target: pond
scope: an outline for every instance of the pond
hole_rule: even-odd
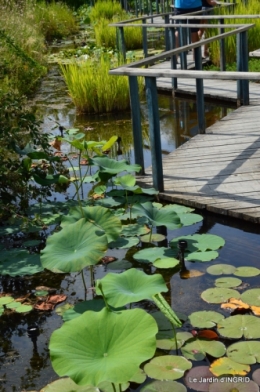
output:
[[[119,273],[132,267],[145,272],[149,277],[162,275],[166,283],[168,290],[165,297],[182,320],[191,313],[204,310],[217,312],[228,318],[230,311],[220,307],[221,303],[212,303],[201,298],[201,294],[214,286],[216,278],[221,277],[211,273],[208,267],[221,264],[234,266],[234,272],[238,267],[249,266],[259,269],[259,244],[260,228],[256,225],[203,212],[203,220],[192,225],[179,228],[163,230],[166,239],[159,242],[147,243],[144,239],[125,249],[113,247],[106,252],[102,262],[94,266],[94,280],[102,279],[109,272]],[[23,277],[2,276],[0,281],[1,293],[27,303],[46,302],[45,288],[50,289],[49,294],[59,295],[60,301],[56,298],[53,304],[53,310],[34,309],[27,313],[20,313],[6,309],[0,317],[0,328],[1,332],[0,343],[0,392],[19,391],[40,391],[44,386],[58,378],[51,365],[48,345],[52,333],[64,324],[61,316],[62,306],[66,304],[74,305],[85,300],[90,300],[94,297],[93,286],[93,278],[88,269],[84,269],[84,276],[88,290],[86,294],[81,272],[57,273],[46,271]],[[41,91],[34,99],[35,109],[43,119],[42,129],[46,132],[52,132],[58,136],[60,124],[66,129],[75,128],[85,131],[87,140],[107,140],[113,135],[121,136],[122,143],[111,150],[112,156],[118,160],[124,158],[133,163],[133,152],[130,113],[114,115],[90,116],[76,115],[75,109],[66,94],[66,88],[54,67]],[[225,241],[225,246],[220,246],[218,257],[212,261],[197,262],[185,260],[185,271],[178,266],[166,269],[157,267],[150,263],[144,263],[133,256],[140,250],[149,250],[152,246],[167,247],[172,239],[196,234],[208,234],[222,237]],[[196,106],[194,102],[174,99],[168,96],[159,96],[161,124],[162,154],[168,154],[197,133]],[[24,236],[18,233],[7,237],[3,236],[0,241],[12,248],[27,248],[31,253],[44,249],[46,235],[55,227],[51,224],[49,229]],[[142,108],[145,165],[149,166],[151,162],[147,124],[146,102],[142,102]],[[230,109],[209,104],[206,108],[207,125],[210,125],[227,114]],[[250,273],[242,275],[237,292],[258,288],[259,275],[250,277]],[[189,320],[184,322],[179,331],[197,334],[201,328],[194,326]],[[149,313],[154,313],[157,309],[153,302],[143,299],[139,304],[139,308],[144,309]],[[191,360],[195,368],[201,365],[208,366],[215,359],[208,353],[203,360]],[[59,201],[64,201],[72,195],[70,187],[63,195],[56,193],[58,211],[60,207]],[[159,346],[155,357],[175,354],[174,349],[164,349]],[[229,346],[233,343],[232,339],[218,336],[217,341]],[[258,364],[253,364],[246,374],[251,380],[253,371],[260,368]],[[65,154],[70,151],[70,144],[63,143],[60,150]],[[141,388],[137,383],[131,383],[128,390],[135,391]],[[39,241],[37,245],[24,243],[27,239]],[[113,264],[112,260],[125,260],[122,265]],[[178,380],[179,384],[184,384],[183,377]],[[36,328],[37,333],[32,333],[31,329]],[[133,304],[134,310],[138,304]],[[196,347],[192,354],[196,354]],[[188,387],[188,391],[195,390]],[[62,217],[64,212],[59,211]],[[228,275],[234,276],[231,271]]]

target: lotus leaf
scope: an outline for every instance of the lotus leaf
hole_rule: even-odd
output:
[[[260,319],[254,316],[250,315],[236,315],[231,317],[230,317],[220,321],[218,324],[217,328],[220,335],[229,338],[235,339],[239,339],[244,336],[247,339],[260,339]]]
[[[245,302],[250,305],[255,306],[260,306],[260,289],[255,288],[257,289],[252,289],[248,290],[241,294],[241,300]]]
[[[107,208],[100,206],[94,206],[92,207],[84,207],[82,208],[78,207],[74,207],[70,209],[69,214],[62,217],[61,227],[65,227],[69,224],[74,223],[82,218],[84,218],[89,222],[95,226],[100,230],[104,231],[107,236],[108,242],[113,241],[117,239],[121,231],[122,227],[120,219],[113,215]]]
[[[107,238],[103,231],[102,232],[96,227],[83,218],[78,221],[67,226],[59,232],[49,237],[48,237],[46,246],[42,252],[41,260],[44,267],[54,272],[62,273],[65,272],[76,272],[82,270],[84,267],[97,264],[102,257],[107,248]]]
[[[118,237],[116,241],[113,241],[108,244],[109,248],[115,248],[122,249],[129,248],[133,246],[135,246],[139,243],[139,239],[136,237]]]
[[[104,392],[114,392],[113,387],[111,383],[107,382],[103,382],[97,387],[89,386],[83,385],[85,386],[80,386],[74,383],[74,381],[69,378],[64,378],[57,380],[47,385],[42,389],[41,388],[40,392],[98,392],[99,388]],[[121,384],[121,391],[124,391],[128,388],[129,384]],[[115,386],[115,391],[118,392],[120,391],[119,384],[114,384]]]
[[[187,254],[188,255],[184,258],[189,261],[207,262],[216,259],[218,256],[218,252],[214,251],[201,251],[197,252],[194,252]]]
[[[157,268],[165,269],[169,268],[173,268],[177,266],[180,263],[178,259],[172,258],[165,258],[161,259],[158,259],[152,263]]]
[[[55,311],[59,316],[63,317],[64,313],[68,310],[74,307],[72,306],[74,305],[67,303],[63,305],[62,305],[55,309]]]
[[[26,250],[21,250],[13,249],[13,250],[1,252],[0,273],[1,275],[19,276],[32,275],[39,272],[43,271],[43,268],[40,262],[40,258],[39,254],[31,254]]]
[[[216,383],[216,379],[210,371],[208,366],[196,366],[191,369],[185,374],[184,381],[186,386],[196,391],[203,392],[208,392],[209,390],[210,382],[211,384],[214,377]]]
[[[241,294],[237,291],[232,289],[226,288],[209,288],[201,293],[201,296],[203,300],[209,303],[220,303],[225,302],[230,298],[239,298]]]
[[[97,312],[101,310],[105,307],[105,303],[103,299],[93,299],[95,300],[84,301],[77,303],[74,307],[67,310],[63,313],[62,318],[63,316],[63,321],[69,321],[80,316],[80,315],[89,310]]]
[[[42,241],[40,240],[28,240],[24,242],[23,241],[23,246],[27,247],[31,247],[39,245]]]
[[[186,370],[190,369],[192,367],[192,363],[185,358],[180,356],[167,355],[165,356],[154,357],[151,361],[144,366],[144,370],[147,375],[152,378],[159,380],[175,380],[181,378]]]
[[[176,343],[175,338],[170,338],[172,339],[161,339],[157,340],[156,344],[158,348],[166,350],[176,350]],[[183,346],[186,341],[193,338],[193,336],[191,333],[187,332],[177,332],[176,336],[177,344],[177,348],[179,348]]]
[[[243,266],[245,267],[240,267],[236,268],[236,269],[233,273],[234,275],[242,277],[251,277],[256,276],[260,274],[260,269],[253,267]]]
[[[127,260],[118,260],[111,263],[108,263],[107,268],[107,269],[112,270],[123,270],[127,269],[132,268],[132,263]]]
[[[210,366],[210,370],[215,376],[219,377],[223,375],[239,375],[243,376],[247,374],[250,370],[250,367],[247,365],[241,364],[234,361],[229,358],[226,357],[215,360]]]
[[[184,385],[179,383],[175,381],[154,381],[147,384],[139,391],[142,392],[186,392],[187,390]]]
[[[215,286],[219,287],[230,288],[239,286],[242,282],[242,280],[237,278],[229,277],[223,277],[215,280]]]
[[[146,377],[146,375],[143,370],[139,368],[138,370],[129,381],[132,382],[139,384],[141,384],[145,381]]]
[[[175,211],[170,212],[163,209],[158,209],[150,202],[145,202],[147,203],[139,204],[135,204],[132,208],[132,212],[133,216],[137,216],[146,217],[148,220],[150,225],[155,226],[165,226],[170,229],[173,230],[181,227],[182,225],[180,219],[176,213]]]
[[[227,350],[227,355],[228,357],[236,362],[249,365],[251,364],[260,363],[260,342],[258,341],[247,341],[243,342],[240,342],[230,345]]]
[[[26,313],[32,310],[34,308],[30,305],[22,305],[20,306],[15,308],[15,311],[18,313]]]
[[[142,263],[152,263],[158,259],[174,258],[176,255],[174,251],[170,248],[160,247],[153,247],[151,248],[143,249],[139,251],[133,255],[134,259]]]
[[[15,309],[21,306],[22,305],[21,302],[13,301],[11,303],[10,301],[7,305],[6,303],[6,308],[13,309]]]
[[[185,213],[181,214],[176,211],[177,212],[183,226],[189,226],[197,223],[202,221],[203,219],[203,217],[201,215],[193,213]]]
[[[61,376],[66,375],[73,379],[79,385],[91,385],[96,386],[103,381],[109,381],[115,383],[123,383],[128,381],[135,375],[139,368],[140,364],[146,361],[154,355],[156,347],[155,336],[157,332],[157,325],[153,318],[142,309],[127,310],[117,313],[109,311],[106,308],[99,312],[94,312],[90,311],[86,312],[76,319],[68,322],[64,323],[62,327],[54,332],[51,337],[49,346],[51,359],[54,370]]]
[[[119,185],[123,187],[131,187],[135,186],[136,182],[136,178],[132,175],[131,174],[127,174],[119,177],[115,177],[113,181],[115,185]]]
[[[159,204],[166,210],[170,211],[174,211],[178,214],[190,213],[191,212],[195,210],[192,208],[181,205],[175,204],[168,204],[163,207],[163,205],[159,203],[153,203],[155,206],[155,204],[158,205],[158,209],[159,207],[160,209]]]
[[[99,205],[108,208],[116,207],[120,206],[125,203],[125,199],[123,198],[118,198],[120,197],[115,198],[111,197],[105,197],[107,198],[95,200],[95,205]]]
[[[95,157],[91,159],[91,163],[100,167],[100,171],[106,173],[112,174],[114,175],[119,173],[123,171],[132,172],[139,172],[141,168],[141,166],[135,164],[130,166],[126,160],[122,160],[118,161],[107,157],[103,157],[99,156],[101,157]]]
[[[211,328],[215,327],[218,322],[224,318],[225,317],[221,314],[217,312],[213,311],[197,311],[189,315],[188,319],[191,324],[193,327],[202,328]]]
[[[159,338],[160,340],[161,337],[166,338],[164,337],[171,338],[173,337],[173,330],[172,325],[168,318],[160,311],[157,311],[150,314],[155,318],[155,319],[157,323],[159,331],[158,330],[157,338]]]
[[[131,224],[127,225],[123,225],[121,235],[126,237],[130,236],[134,236],[147,234],[150,230],[147,226],[136,224]]]
[[[252,381],[240,382],[237,381],[233,382],[225,381],[225,377],[224,379],[220,379],[220,381],[221,382],[212,384],[209,388],[209,392],[259,392],[259,389],[257,384]]]
[[[4,297],[0,297],[0,306],[1,306],[5,305],[14,301],[14,298],[9,296],[2,296]]]
[[[191,235],[174,238],[170,243],[171,248],[178,248],[178,241],[182,239],[186,240],[188,244],[187,251],[190,252],[199,251],[203,252],[211,250],[216,250],[224,246],[225,242],[223,238],[216,235],[208,234],[194,234],[196,235]]]
[[[37,296],[47,296],[48,295],[48,291],[44,290],[39,290],[41,291],[36,291],[34,294]]]
[[[225,274],[223,275],[233,274],[233,273],[236,269],[237,268],[233,266],[228,264],[217,264],[212,266],[211,266],[207,268],[207,272],[210,274],[215,275],[220,275]]]
[[[166,285],[162,276],[158,274],[150,276],[139,270],[132,268],[120,274],[108,273],[107,275],[97,282],[97,294],[101,294],[99,288],[100,282],[102,285],[102,289],[110,306],[119,307],[131,303],[140,301],[146,299],[151,299],[153,295],[162,292],[167,292],[168,290]]]
[[[165,240],[166,237],[164,235],[156,233],[154,233],[151,235],[149,234],[141,236],[140,239],[141,241],[146,243],[153,242],[160,242],[164,240]]]
[[[186,343],[181,349],[182,353],[186,358],[191,360],[200,361],[204,359],[206,355],[207,354],[208,354],[216,358],[222,357],[225,353],[226,352],[226,348],[224,344],[218,341],[207,340],[198,338],[194,338]]]

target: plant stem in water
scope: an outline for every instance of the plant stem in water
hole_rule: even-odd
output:
[[[85,283],[84,273],[82,269],[81,273],[84,287],[85,295],[85,299],[86,301],[87,290],[86,281]]]

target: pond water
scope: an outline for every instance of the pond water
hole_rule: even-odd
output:
[[[21,391],[38,391],[52,381],[58,378],[51,366],[48,349],[49,339],[53,331],[62,325],[62,318],[54,311],[40,311],[34,310],[26,314],[11,313],[0,316],[0,392]],[[212,287],[215,277],[205,272],[209,265],[224,263],[240,266],[247,265],[259,267],[260,227],[256,225],[206,213],[203,221],[194,225],[167,232],[167,241],[179,236],[198,233],[207,233],[219,235],[225,239],[226,244],[219,252],[219,257],[212,262],[200,263],[185,262],[189,270],[199,270],[203,275],[188,279],[182,279],[177,269],[159,271],[163,276],[169,289],[167,297],[174,310],[187,314],[199,310],[215,310],[228,316],[228,312],[221,309],[219,305],[209,305],[200,298],[201,292],[207,288]],[[86,131],[87,140],[107,139],[114,134],[122,138],[121,151],[113,151],[115,157],[123,157],[133,163],[133,152],[130,113],[114,115],[92,116],[76,115],[75,108],[66,94],[66,88],[54,67],[34,101],[35,109],[43,121],[42,127],[44,131],[59,134],[58,125],[68,128],[78,128]],[[159,102],[161,122],[162,154],[167,154],[197,133],[196,106],[194,102],[174,99],[168,96],[159,96]],[[27,278],[0,278],[1,292],[12,295],[16,298],[24,296],[34,292],[37,286],[46,286],[54,288],[56,292],[67,296],[66,303],[73,304],[85,299],[85,292],[80,273],[64,274],[56,274],[49,272],[43,272]],[[130,250],[109,250],[106,255],[128,260],[133,266],[143,270],[148,274],[158,273],[154,267],[144,266],[134,260],[132,255],[139,249],[150,246],[140,243]],[[147,124],[146,102],[142,102],[142,108],[145,165],[149,166],[151,162]],[[205,106],[208,126],[227,114],[230,109],[209,104]],[[95,279],[102,278],[108,271],[119,272],[110,270],[111,266],[102,264],[94,267]],[[27,328],[35,324],[39,325],[39,337],[29,338]],[[242,278],[244,283],[252,288],[258,287],[259,278]],[[12,242],[14,247],[21,247],[21,238],[14,236]],[[141,306],[149,310],[154,310],[150,302],[143,301]],[[91,286],[89,271],[84,271],[87,287]],[[93,298],[93,290],[89,289],[87,293],[87,299]],[[208,364],[208,358],[194,365]],[[191,325],[184,324],[183,330],[191,330]],[[62,151],[66,153],[69,147],[63,144]],[[131,385],[130,390],[138,390],[137,385]],[[57,195],[61,201],[65,199],[66,195]],[[166,352],[158,350],[159,356]],[[260,366],[253,364],[252,370]]]

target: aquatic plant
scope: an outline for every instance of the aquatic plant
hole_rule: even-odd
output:
[[[89,14],[90,19],[91,23],[97,23],[100,19],[104,18],[109,20],[111,21],[116,14],[117,16],[121,17],[121,21],[124,17],[125,19],[127,18],[127,14],[122,8],[120,3],[115,1],[109,0],[98,0],[92,8]]]

